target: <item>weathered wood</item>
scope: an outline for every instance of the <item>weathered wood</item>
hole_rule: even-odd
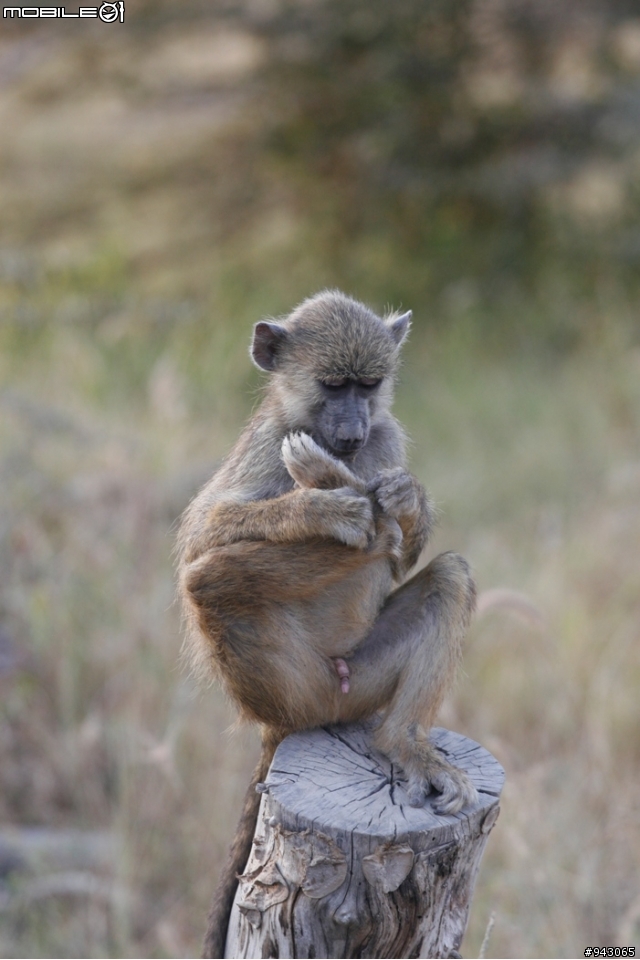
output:
[[[479,792],[479,803],[454,816],[435,815],[430,798],[422,809],[409,806],[404,779],[387,758],[372,747],[370,725],[349,725],[297,733],[287,738],[278,748],[264,790],[253,848],[234,901],[225,953],[226,958],[404,958],[457,956],[467,923],[472,893],[484,846],[497,817],[504,773],[497,761],[474,741],[443,729],[432,729],[432,739],[452,763],[466,770]]]

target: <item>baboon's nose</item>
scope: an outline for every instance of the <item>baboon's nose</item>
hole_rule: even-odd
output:
[[[336,452],[343,454],[353,453],[363,446],[364,438],[360,437],[352,437],[350,438],[336,438],[334,444]]]

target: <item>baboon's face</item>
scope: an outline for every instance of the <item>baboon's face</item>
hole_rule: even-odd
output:
[[[347,457],[357,452],[368,440],[376,395],[379,393],[383,378],[367,377],[330,377],[318,383],[318,403],[313,431],[320,443],[338,457]]]
[[[376,418],[387,414],[393,398],[393,385],[400,347],[408,332],[411,314],[393,314],[383,319],[377,316],[365,306],[335,291],[329,291],[304,301],[283,324],[263,321],[255,325],[251,356],[258,367],[273,374],[270,389],[279,406],[279,413],[286,430],[304,430],[312,434],[318,443],[335,455],[345,458],[353,455],[366,444]]]

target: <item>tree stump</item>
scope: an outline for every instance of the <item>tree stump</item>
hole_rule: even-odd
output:
[[[493,756],[472,740],[440,728],[431,730],[432,739],[449,761],[466,771],[479,792],[479,803],[454,816],[435,815],[430,798],[422,809],[409,806],[404,779],[387,758],[372,747],[370,723],[304,731],[290,736],[278,747],[265,785],[251,854],[236,892],[224,957],[231,958],[405,958],[458,956],[468,917],[474,884],[487,837],[497,819],[504,772]]]

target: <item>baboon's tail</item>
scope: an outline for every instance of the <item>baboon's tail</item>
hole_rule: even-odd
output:
[[[202,957],[217,960],[225,957],[225,946],[230,915],[238,883],[238,875],[243,871],[248,859],[256,826],[261,796],[256,791],[257,784],[265,780],[274,754],[277,743],[264,738],[260,760],[255,769],[245,797],[242,813],[226,862],[222,870],[209,913],[207,930],[203,946]]]

